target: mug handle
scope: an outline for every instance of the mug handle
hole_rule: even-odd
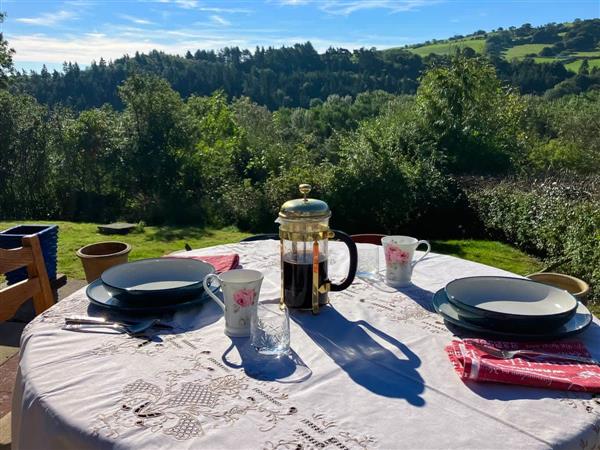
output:
[[[356,245],[350,236],[345,233],[338,230],[332,230],[335,235],[334,237],[344,242],[348,248],[350,259],[349,269],[347,277],[339,284],[331,283],[330,288],[331,292],[341,291],[349,287],[353,281],[355,277],[357,268],[357,249]]]
[[[418,260],[414,261],[413,260],[412,267],[413,267],[419,262],[425,258],[429,253],[431,249],[431,246],[429,242],[425,240],[419,240],[415,249],[415,251],[421,244],[425,244],[427,247],[427,249],[424,255],[421,256]]]
[[[203,283],[204,288],[206,293],[221,307],[224,312],[225,310],[225,305],[222,300],[217,297],[210,289],[209,287],[211,284],[210,282],[213,278],[218,280],[220,286],[221,282],[221,281],[217,274],[212,273],[214,274],[209,274],[204,278]]]

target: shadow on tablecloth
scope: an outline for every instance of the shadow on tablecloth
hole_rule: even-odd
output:
[[[422,361],[405,345],[363,320],[351,322],[332,306],[322,307],[321,313],[316,317],[307,312],[295,311],[290,316],[308,335],[352,380],[366,389],[378,395],[394,398],[403,398],[413,406],[422,406],[426,403],[421,395],[424,390],[424,382],[417,370]],[[401,359],[371,336],[375,335],[400,351],[405,357]]]
[[[224,364],[235,369],[244,369],[245,374],[252,378],[263,381],[274,381],[282,383],[298,383],[306,380],[311,377],[312,371],[296,353],[291,349],[288,355],[283,355],[279,357],[261,355],[252,347],[248,338],[231,338],[232,342],[228,349],[223,353],[222,360]],[[237,358],[231,351],[236,348],[239,356],[240,362],[234,362]]]

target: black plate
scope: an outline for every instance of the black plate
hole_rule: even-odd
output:
[[[513,314],[493,311],[475,306],[470,305],[464,302],[459,298],[455,298],[448,294],[448,285],[445,289],[447,298],[465,319],[476,324],[480,324],[486,327],[492,328],[504,331],[515,331],[522,332],[530,329],[534,329],[538,332],[553,330],[570,320],[575,315],[577,308],[577,299],[565,292],[573,301],[573,308],[563,312],[553,314],[532,316],[532,315]],[[480,280],[491,279],[496,281],[501,280],[506,280],[513,283],[516,282],[527,285],[540,285],[545,289],[558,290],[558,288],[533,281],[533,280],[511,277],[485,276],[478,276],[476,277],[467,277],[455,280],[448,284],[458,282],[464,279],[476,279]]]
[[[112,296],[103,284],[100,278],[87,285],[86,293],[90,302],[96,306],[114,311],[142,314],[171,312],[176,309],[190,307],[199,305],[210,299],[208,295],[204,290],[197,296],[183,302],[174,302],[170,297],[159,302],[155,300],[149,304],[145,305],[138,300],[134,303]],[[214,292],[219,287],[211,287]]]
[[[547,340],[558,339],[573,335],[582,332],[591,324],[593,317],[589,311],[583,304],[579,302],[575,315],[568,321],[561,326],[555,329],[537,333],[515,332],[501,331],[478,325],[464,319],[465,315],[471,313],[463,311],[459,312],[457,308],[449,301],[444,288],[435,293],[432,302],[435,310],[448,322],[464,330],[475,333],[501,339],[510,340]]]
[[[145,259],[113,266],[102,273],[101,278],[107,290],[114,296],[118,296],[131,302],[138,301],[146,304],[151,303],[158,306],[164,298],[184,300],[191,300],[203,292],[203,281],[206,275],[216,272],[214,266],[199,260],[188,258],[168,258],[164,257]]]

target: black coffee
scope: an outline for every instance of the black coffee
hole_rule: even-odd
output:
[[[312,309],[312,301],[313,271],[312,253],[302,253],[300,254],[288,254],[284,255],[283,268],[284,299],[287,306],[293,308]],[[319,287],[327,279],[327,261],[324,256],[320,256],[319,261]],[[326,293],[319,293],[319,304],[323,305],[327,302]]]

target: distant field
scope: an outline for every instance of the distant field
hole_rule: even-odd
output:
[[[485,39],[466,39],[454,41],[446,41],[414,48],[408,48],[408,50],[422,57],[427,56],[432,53],[440,55],[450,55],[459,48],[470,47],[477,52],[483,54],[485,45]],[[544,48],[552,44],[525,44],[512,47],[503,52],[506,60],[518,59],[522,59],[531,54],[537,54]],[[585,58],[595,58],[589,60],[590,68],[596,67],[600,67],[600,50],[595,51],[579,52],[571,54],[570,57]],[[552,57],[533,57],[535,63],[545,63],[562,62],[564,58]],[[577,72],[583,60],[579,59],[564,65],[567,69],[573,72]]]
[[[550,63],[560,61],[558,58],[552,57],[536,57],[534,58],[533,58],[536,63]]]
[[[505,56],[507,60],[515,59],[519,59],[524,57],[529,54],[536,54],[540,52],[543,48],[549,46],[549,44],[525,44],[521,45],[515,46],[509,49],[505,52]]]
[[[448,55],[453,53],[456,49],[469,47],[479,53],[483,53],[484,49],[485,41],[484,39],[467,39],[463,40],[443,42],[424,46],[416,48],[409,48],[408,50],[422,57],[427,56],[432,53]]]
[[[578,72],[580,67],[583,62],[583,60],[577,60],[572,62],[564,65],[569,70],[576,73]],[[590,59],[588,60],[590,68],[590,69],[594,67],[599,67],[600,69],[600,58],[598,59]]]
[[[579,57],[586,57],[590,58],[599,57],[600,59],[600,50],[595,50],[597,51],[578,52],[577,52],[572,55]]]

